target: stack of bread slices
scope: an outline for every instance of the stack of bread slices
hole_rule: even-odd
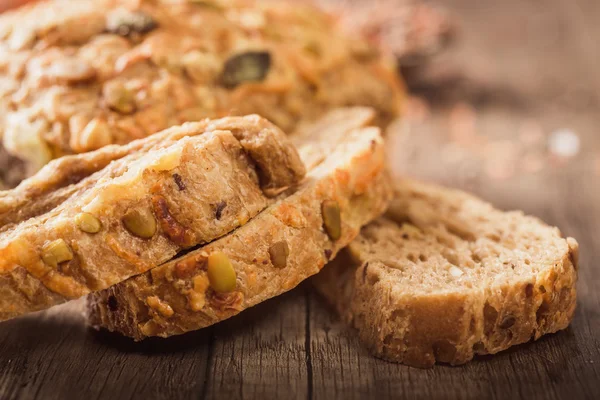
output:
[[[2,96],[5,149],[27,166],[25,174],[34,173],[13,189],[0,192],[0,321],[87,296],[89,324],[140,340],[151,336],[170,337],[212,325],[292,289],[308,277],[376,356],[424,368],[438,362],[463,364],[478,354],[490,354],[568,327],[576,307],[578,243],[535,218],[516,212],[502,212],[469,194],[407,179],[393,180],[386,166],[385,127],[400,114],[402,87],[383,53],[363,41],[346,39],[319,11],[288,5],[283,7],[247,1],[147,2],[82,1],[67,13],[48,12],[45,19],[30,19],[46,10],[55,10],[65,0],[46,0],[2,17],[1,23],[13,27],[0,43],[7,64],[18,87]],[[70,22],[87,17],[89,31],[73,31]],[[195,26],[209,15],[211,24]]]

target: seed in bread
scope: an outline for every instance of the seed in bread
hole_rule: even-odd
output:
[[[459,191],[402,179],[397,185],[395,197],[386,216],[366,226],[356,240],[312,281],[327,300],[332,303],[343,318],[356,328],[361,339],[377,357],[420,367],[430,367],[436,362],[463,364],[478,354],[493,354],[515,345],[567,327],[573,316],[576,303],[577,260],[578,244],[573,238],[564,239],[558,230],[520,212],[502,212],[481,200]]]

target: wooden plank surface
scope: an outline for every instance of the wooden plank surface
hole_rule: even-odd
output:
[[[600,259],[600,73],[600,3],[595,0],[509,0],[504,1],[446,0],[445,4],[461,19],[459,43],[433,65],[414,86],[415,93],[430,105],[420,114],[416,113],[394,129],[391,161],[395,171],[472,190],[505,210],[519,208],[560,227],[565,234],[576,237],[582,246],[578,306],[573,324],[567,330],[493,356],[480,357],[464,367],[439,366],[425,371],[381,361],[370,356],[357,340],[355,333],[340,323],[307,284],[279,298],[267,302],[217,326],[175,338],[134,343],[116,335],[86,329],[80,303],[73,303],[50,311],[0,324],[0,397],[4,399],[154,399],[236,399],[253,398],[270,399],[455,398],[526,399],[597,398],[600,391]],[[579,137],[583,146],[578,156],[568,161],[545,160],[541,171],[521,170],[524,157],[515,159],[516,170],[500,179],[493,176],[495,151],[480,153],[448,144],[457,125],[465,124],[488,142],[517,141],[525,127],[540,129],[544,139],[557,130],[568,129]]]

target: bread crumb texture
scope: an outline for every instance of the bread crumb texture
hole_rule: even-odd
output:
[[[537,339],[543,335],[566,328],[572,319],[576,304],[578,245],[574,238],[563,239],[559,230],[521,212],[502,212],[481,200],[462,192],[403,179],[397,186],[394,200],[386,216],[365,227],[357,239],[314,280],[318,289],[358,331],[361,338],[374,354],[385,359],[420,367],[430,367],[436,362],[463,364],[478,354],[494,354],[513,345]]]

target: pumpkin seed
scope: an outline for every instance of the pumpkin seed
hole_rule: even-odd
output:
[[[123,217],[122,221],[126,229],[133,235],[143,239],[149,239],[153,237],[157,230],[157,223],[152,213],[148,210],[130,209]]]
[[[73,259],[73,253],[72,251],[63,239],[58,239],[44,245],[42,249],[42,260],[48,265],[55,268],[61,263],[69,261]]]
[[[216,292],[221,293],[232,292],[236,286],[236,273],[227,255],[221,252],[214,252],[208,258],[208,263],[207,272],[211,288]]]
[[[227,60],[223,69],[220,80],[222,85],[227,88],[233,88],[245,82],[262,81],[266,78],[271,66],[271,56],[269,52],[263,51],[251,51],[235,55]]]

